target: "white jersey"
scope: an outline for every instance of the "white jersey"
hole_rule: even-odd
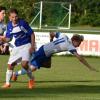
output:
[[[59,36],[56,40],[49,43],[43,46],[44,50],[45,53],[47,57],[54,53],[60,53],[58,52],[68,51],[72,53],[74,52],[72,51],[76,52],[76,50],[72,43],[72,42],[67,36],[63,34],[59,34]]]
[[[0,22],[0,35],[4,35],[3,34],[6,29],[6,24],[5,26],[3,22]]]

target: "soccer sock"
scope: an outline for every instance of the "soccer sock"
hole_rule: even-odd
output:
[[[12,74],[13,71],[11,70],[7,70],[6,75],[6,84],[10,84],[10,81]]]
[[[21,70],[15,72],[16,77],[17,76],[27,74],[30,79],[34,79],[33,78],[31,70],[26,71],[23,67]]]
[[[27,74],[27,71],[23,68],[20,70],[15,72],[16,77],[17,76]]]
[[[32,71],[29,69],[28,68],[27,74],[31,81],[31,79],[35,79],[34,78],[32,74]]]

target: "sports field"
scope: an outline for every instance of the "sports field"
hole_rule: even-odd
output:
[[[58,57],[58,56],[52,58],[52,65],[51,69],[47,69],[43,68],[34,73],[36,80],[36,86],[34,89],[30,90],[27,88],[27,85],[28,79],[26,75],[22,76],[19,77],[17,81],[18,82],[12,82],[12,87],[9,89],[1,89],[0,87],[0,100],[39,100],[100,100],[100,72],[94,72],[89,70],[79,62],[78,61],[75,57],[64,57],[66,56]],[[0,55],[0,86],[2,86],[5,80],[6,67],[7,63],[8,56],[6,56]],[[88,62],[96,68],[100,70],[100,58],[92,57],[87,57]],[[20,70],[20,65],[19,68]],[[18,67],[17,68],[18,70]]]

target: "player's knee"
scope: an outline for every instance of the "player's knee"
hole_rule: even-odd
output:
[[[30,68],[32,72],[37,70],[37,68],[35,66],[31,65]]]
[[[22,67],[27,70],[29,68],[28,63],[29,62],[25,61],[23,62],[22,63]]]
[[[10,64],[8,64],[8,70],[13,70],[14,67]]]

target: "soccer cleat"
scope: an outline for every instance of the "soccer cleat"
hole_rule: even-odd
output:
[[[31,81],[30,79],[28,85],[29,89],[31,89],[35,87],[35,82],[32,78]]]
[[[11,79],[14,81],[18,80],[17,79],[17,76],[14,74],[16,73],[13,74]]]
[[[10,88],[12,86],[10,84],[6,84],[6,83],[1,87],[3,88],[7,89],[5,88]]]

